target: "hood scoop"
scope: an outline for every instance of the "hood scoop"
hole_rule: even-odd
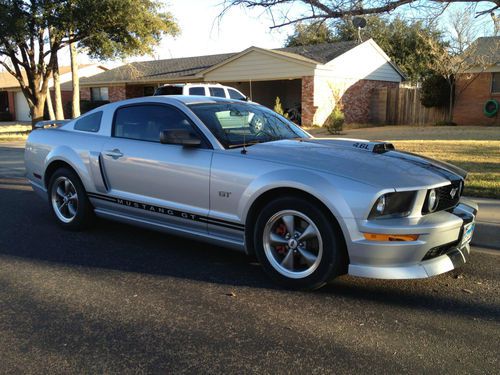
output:
[[[373,141],[354,139],[338,138],[320,139],[314,138],[307,141],[311,142],[316,143],[324,145],[334,145],[338,146],[349,147],[374,153],[383,153],[389,151],[395,150],[395,146],[391,143],[378,141]]]

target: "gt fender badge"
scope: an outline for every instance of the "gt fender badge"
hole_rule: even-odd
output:
[[[229,198],[231,194],[231,192],[221,191],[219,191],[219,195],[220,197]]]

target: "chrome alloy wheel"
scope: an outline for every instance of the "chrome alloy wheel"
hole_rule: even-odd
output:
[[[275,270],[286,277],[296,279],[304,278],[312,274],[319,267],[323,253],[323,244],[321,234],[318,228],[310,218],[300,212],[292,210],[284,210],[273,215],[266,223],[263,233],[263,242],[265,254],[268,260]]]
[[[60,220],[65,223],[69,223],[76,217],[78,210],[78,195],[75,186],[68,177],[61,176],[56,179],[52,185],[51,198],[52,206],[55,213]]]

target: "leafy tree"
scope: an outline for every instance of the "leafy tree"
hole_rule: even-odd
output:
[[[314,22],[310,23],[296,23],[294,33],[288,37],[285,43],[285,47],[292,47],[325,43],[329,43],[334,41],[334,37],[332,32],[330,28],[323,22]]]
[[[57,52],[64,45],[60,37],[50,38],[49,42],[46,41],[48,26],[51,20],[57,12],[59,7],[57,3],[39,0],[24,1],[18,0],[0,0],[0,64],[18,80],[21,89],[28,103],[32,117],[33,124],[43,118],[45,101],[50,77],[53,71],[56,60]]]
[[[75,43],[86,49],[91,56],[102,58],[124,57],[133,54],[151,53],[153,46],[157,45],[164,34],[177,34],[178,28],[170,13],[163,12],[157,3],[151,0],[61,0],[57,1],[43,0],[0,0],[0,64],[17,79],[26,98],[31,111],[33,124],[43,118],[44,109],[50,75],[57,76],[57,53],[60,49]]]
[[[446,45],[442,41],[442,34],[434,25],[425,23],[421,21],[406,21],[398,17],[391,20],[385,17],[376,15],[365,17],[367,22],[366,27],[361,30],[361,35],[362,39],[373,38],[377,43],[391,59],[407,76],[413,82],[419,81],[429,73],[429,67],[432,57],[432,48],[429,47],[428,40],[432,40],[439,45]],[[336,40],[356,40],[358,37],[358,30],[349,19],[344,19],[337,23],[336,34]]]
[[[433,73],[428,76],[422,81],[420,102],[426,107],[445,107],[449,105],[449,94],[450,86],[446,78],[439,74]]]

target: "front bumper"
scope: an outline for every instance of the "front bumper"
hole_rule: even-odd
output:
[[[349,249],[350,263],[348,273],[354,276],[387,279],[412,279],[425,278],[441,274],[459,267],[467,261],[470,255],[470,240],[463,243],[464,228],[467,224],[474,223],[477,212],[477,206],[474,202],[462,199],[457,207],[451,212],[440,212],[428,215],[418,219],[404,219],[382,220],[377,223],[365,221],[359,224],[360,236],[350,244]],[[417,241],[403,241],[379,242],[366,240],[362,236],[362,232],[400,234],[420,234]]]

